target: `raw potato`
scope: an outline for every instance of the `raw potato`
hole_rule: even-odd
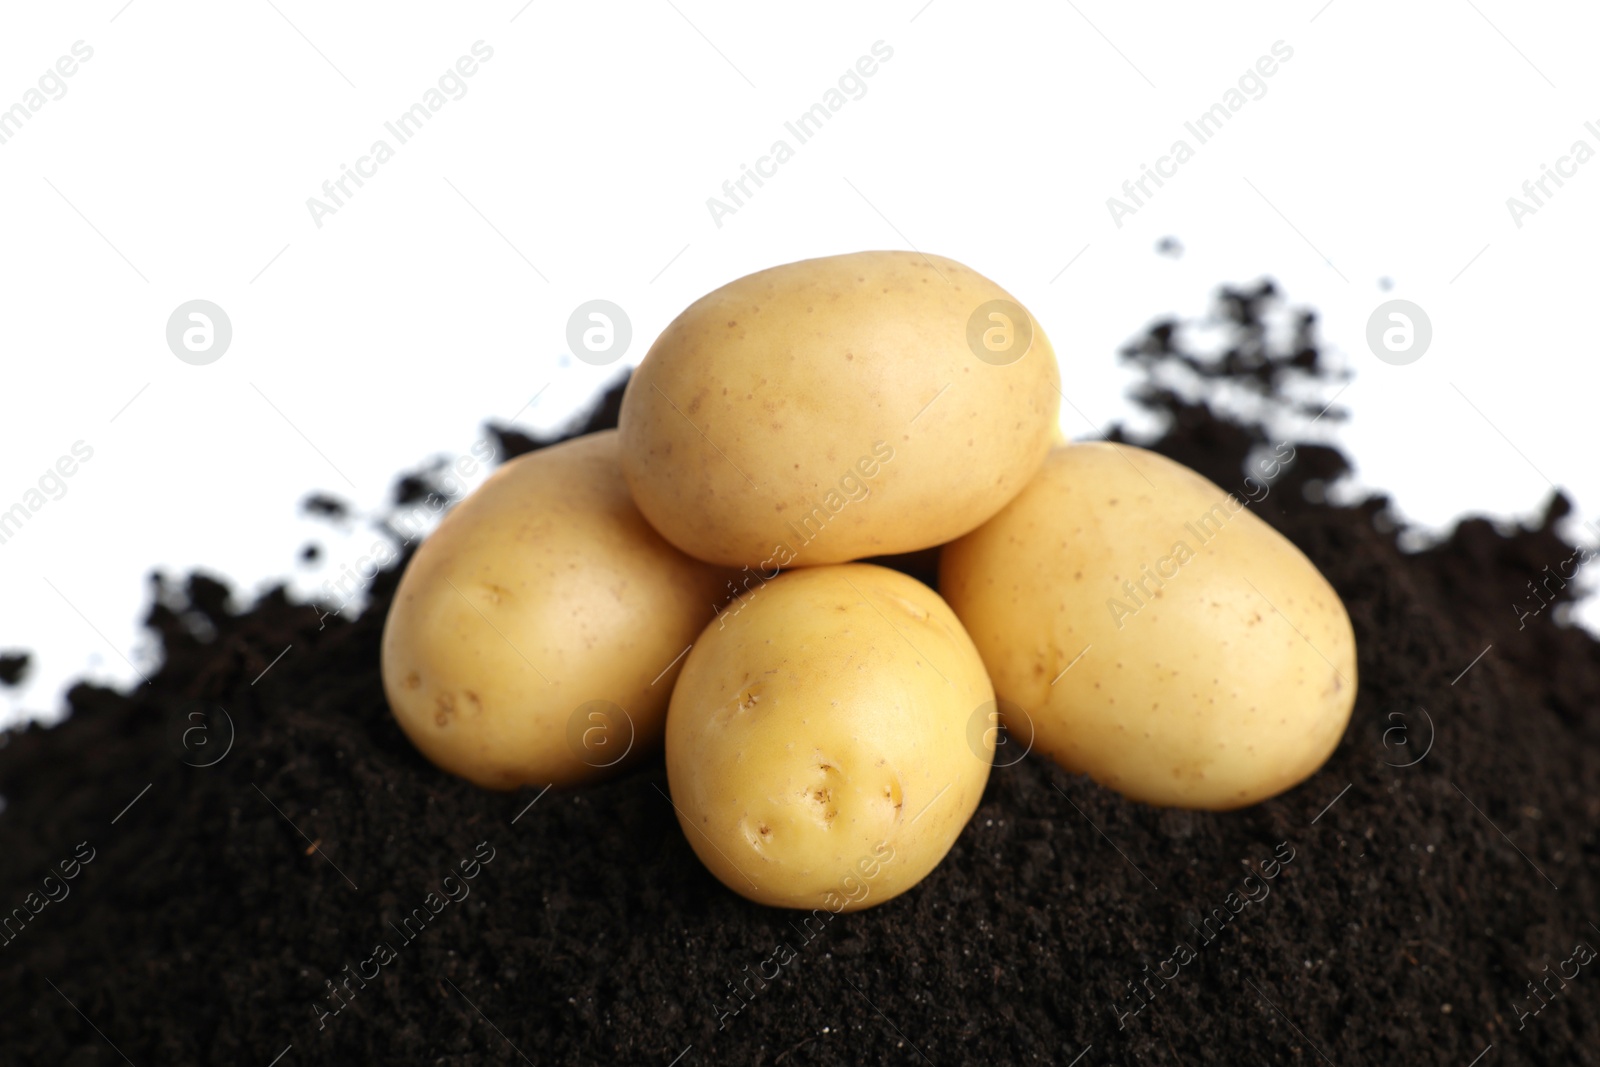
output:
[[[971,816],[987,782],[994,745],[993,733],[970,725],[987,723],[994,696],[977,651],[948,606],[926,585],[880,566],[853,564],[792,571],[755,590],[703,633],[688,656],[668,714],[666,750],[670,791],[686,836],[706,866],[729,888],[764,905],[842,912],[877,905],[914,886],[944,857]]]
[[[400,581],[382,638],[382,676],[390,707],[413,744],[435,764],[482,786],[506,790],[522,785],[568,785],[594,779],[659,741],[676,668],[661,674],[696,636],[720,594],[726,573],[681,554],[655,534],[634,506],[618,467],[616,432],[610,430],[537,451],[506,463],[452,511],[415,553]]]
[[[1042,330],[1001,287],[954,261],[912,252],[865,252],[793,263],[744,277],[698,300],[666,327],[630,381],[622,405],[623,469],[641,510],[665,538],[696,558],[766,571],[914,551],[943,543],[980,525],[1020,491],[1050,449],[1059,403],[1057,360]],[[1012,316],[990,319],[986,303],[1010,300]]]
[[[1339,596],[1304,555],[1240,501],[1192,471],[1164,457],[1130,446],[1099,443],[1059,447],[1023,493],[987,525],[942,550],[940,590],[969,629],[991,673],[1008,727],[1025,737],[1031,730],[1005,702],[1012,701],[1030,718],[1035,750],[1135,800],[1160,805],[1210,809],[1234,809],[1280,793],[1310,776],[1335,749],[1348,723],[1356,693],[1357,672],[1353,629]]]

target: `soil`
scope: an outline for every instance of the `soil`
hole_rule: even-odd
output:
[[[25,653],[0,653],[0,685],[11,686],[19,685],[26,675],[31,657]]]
[[[166,650],[151,680],[124,693],[83,683],[70,692],[71,717],[55,728],[18,731],[0,749],[0,1056],[7,1064],[1468,1064],[1600,1063],[1600,649],[1565,618],[1574,587],[1550,579],[1588,558],[1557,534],[1571,508],[1554,495],[1537,522],[1464,521],[1447,539],[1417,551],[1381,496],[1338,507],[1324,492],[1349,463],[1335,448],[1301,443],[1258,511],[1310,556],[1348,604],[1361,651],[1353,722],[1333,759],[1286,796],[1231,814],[1156,810],[1123,799],[1033,757],[995,770],[980,807],[947,859],[914,891],[867,911],[801,925],[802,916],[750,904],[718,884],[695,859],[666,799],[659,754],[625,777],[581,792],[490,794],[434,770],[408,744],[387,713],[379,678],[378,637],[399,569],[379,573],[357,619],[296,601],[279,589],[241,610],[214,578],[157,578],[148,625]],[[1321,433],[1340,416],[1333,407],[1307,432],[1337,381],[1304,314],[1287,333],[1264,325],[1283,302],[1267,285],[1224,294],[1218,304],[1232,341],[1219,360],[1186,352],[1180,324],[1160,322],[1123,355],[1148,372],[1138,398],[1167,421],[1155,447],[1239,494],[1248,464],[1291,422],[1304,432]],[[1255,415],[1222,415],[1223,392],[1255,398]],[[397,500],[429,492],[425,473],[403,478]],[[584,427],[614,422],[616,389]],[[546,443],[501,430],[506,453]]]

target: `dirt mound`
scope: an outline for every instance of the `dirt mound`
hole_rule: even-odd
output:
[[[126,694],[80,684],[63,725],[14,733],[0,752],[0,910],[0,1059],[22,1064],[271,1063],[737,1064],[1466,1063],[1531,1064],[1600,1060],[1600,839],[1600,648],[1562,618],[1577,552],[1554,531],[1569,505],[1557,496],[1538,524],[1511,530],[1469,520],[1438,546],[1408,555],[1382,498],[1338,508],[1321,491],[1349,466],[1334,448],[1298,443],[1258,511],[1306,552],[1345,598],[1359,639],[1361,691],[1349,733],[1324,770],[1288,795],[1231,815],[1157,810],[1133,804],[1031,757],[995,770],[979,810],[944,863],[918,888],[879,908],[820,921],[754,906],[721,887],[697,862],[672,815],[660,756],[629,776],[586,791],[491,795],[440,773],[415,753],[387,714],[378,672],[379,634],[399,570],[378,574],[367,613],[352,620],[274,592],[238,613],[220,583],[202,576],[162,583],[147,622],[166,648],[162,669]],[[1232,341],[1220,360],[1183,352],[1176,323],[1159,324],[1125,355],[1150,373],[1139,397],[1169,423],[1154,447],[1233,490],[1279,442],[1267,426],[1287,414],[1312,419],[1333,388],[1308,315],[1281,341],[1262,322],[1279,298],[1264,287],[1222,295]],[[1259,399],[1260,418],[1220,414],[1214,399],[1224,387]],[[504,454],[548,444],[501,429]],[[616,389],[583,430],[615,420]],[[416,473],[396,492],[403,502],[430,490]],[[1322,401],[1287,400],[1308,384]]]

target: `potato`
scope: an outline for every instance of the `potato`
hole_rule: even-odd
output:
[[[1348,722],[1356,694],[1357,669],[1353,629],[1338,594],[1298,549],[1230,494],[1180,464],[1136,447],[1098,443],[1057,448],[1025,491],[989,523],[942,550],[940,589],[975,640],[991,675],[1008,725],[1033,734],[1035,750],[1135,800],[1157,805],[1210,809],[1238,808],[1280,793],[1310,776],[1335,749]]]
[[[949,607],[928,587],[898,572],[865,563],[794,570],[747,594],[702,633],[688,657],[674,693],[667,721],[666,755],[670,792],[685,834],[702,861],[727,887],[763,905],[842,912],[877,905],[914,886],[943,858],[974,811],[989,775],[994,736],[968,727],[993,708],[993,693],[976,650]]]
[[[587,436],[513,459],[450,512],[412,558],[397,588],[382,639],[382,677],[391,710],[414,745],[438,766],[488,788],[509,789],[525,784],[568,785],[594,779],[659,741],[678,658],[711,615],[727,573],[682,555],[652,530],[634,506],[618,467],[618,436],[612,431]]]
[[[767,571],[915,551],[943,543],[980,525],[1017,493],[1048,453],[1059,407],[1057,360],[1042,330],[1002,288],[959,263],[913,252],[865,252],[797,262],[744,277],[698,300],[674,320],[656,341],[628,385],[620,414],[624,473],[642,512],[667,540],[700,559]]]

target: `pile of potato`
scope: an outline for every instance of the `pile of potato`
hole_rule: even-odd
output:
[[[382,642],[382,678],[395,717],[419,750],[440,767],[488,788],[580,784],[616,771],[664,741],[671,800],[691,847],[727,887],[765,905],[846,911],[882,903],[918,883],[946,854],[980,802],[1003,722],[1009,741],[1143,803],[1229,810],[1275,795],[1313,774],[1340,741],[1356,696],[1355,638],[1339,595],[1297,549],[1227,492],[1171,460],[1124,444],[1063,444],[1057,431],[1060,371],[1044,331],[1003,288],[956,262],[917,253],[869,252],[800,262],[746,276],[698,300],[666,328],[627,385],[619,427],[510,460],[449,514],[413,556],[395,595]],[[939,593],[899,570],[856,560],[938,550]]]

